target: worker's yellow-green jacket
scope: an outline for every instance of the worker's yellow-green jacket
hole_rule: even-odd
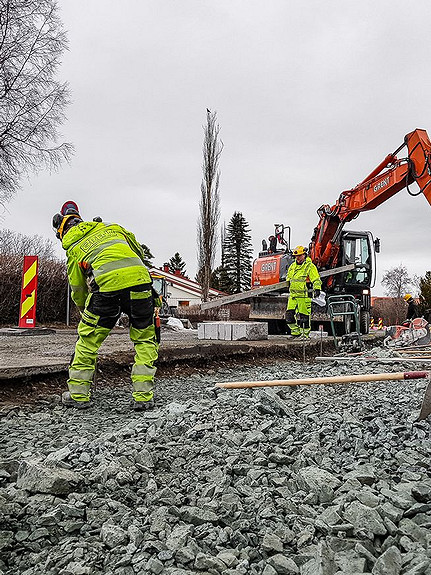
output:
[[[290,266],[287,273],[286,280],[290,284],[289,287],[290,297],[295,298],[306,298],[310,297],[307,287],[307,283],[311,283],[313,289],[321,289],[322,283],[317,269],[310,257],[307,257],[303,263],[299,265],[294,261]]]
[[[113,224],[102,222],[82,222],[68,230],[62,241],[62,245],[67,254],[68,276],[72,292],[72,299],[81,310],[84,308],[89,291],[111,292],[145,283],[151,283],[151,277],[143,262],[144,252],[134,235],[117,224]]]

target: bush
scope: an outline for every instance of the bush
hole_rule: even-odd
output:
[[[382,318],[384,326],[394,325],[398,325],[406,319],[407,306],[403,299],[401,298],[382,297],[382,298],[377,297],[373,299],[373,304],[371,310],[371,315],[374,319],[375,325],[379,318]]]

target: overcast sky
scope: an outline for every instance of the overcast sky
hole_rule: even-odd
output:
[[[256,255],[276,222],[291,226],[293,244],[307,244],[318,221],[316,210],[323,203],[333,204],[341,192],[359,183],[382,159],[402,143],[405,134],[419,127],[431,131],[431,3],[427,0],[404,2],[393,0],[240,0],[60,0],[61,15],[69,37],[69,51],[64,55],[61,77],[69,82],[73,102],[67,111],[68,120],[62,127],[63,140],[72,142],[77,150],[71,162],[55,174],[41,173],[24,182],[21,192],[8,204],[2,226],[26,234],[38,234],[55,239],[51,226],[52,216],[66,200],[75,199],[85,220],[100,214],[105,221],[117,222],[135,233],[139,241],[149,246],[159,267],[178,250],[185,261],[191,278],[196,274],[196,224],[199,214],[203,129],[207,108],[217,112],[224,148],[220,163],[221,222],[228,222],[234,211],[241,211],[250,225]],[[412,197],[404,190],[376,210],[360,216],[346,228],[368,230],[381,239],[376,296],[383,293],[379,282],[384,271],[403,263],[412,275],[430,270],[431,207],[423,196]]]

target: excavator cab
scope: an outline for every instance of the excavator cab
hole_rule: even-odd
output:
[[[342,266],[354,264],[355,268],[346,272],[328,277],[328,285],[324,287],[331,293],[338,295],[349,294],[353,296],[358,305],[360,328],[361,333],[365,334],[369,333],[370,323],[371,293],[371,289],[375,284],[375,278],[376,262],[375,249],[376,243],[371,232],[351,231],[342,231],[341,237],[338,264],[338,266]],[[345,325],[345,333],[351,332],[351,325]],[[349,318],[345,318],[345,323],[349,322]]]
[[[346,286],[373,287],[375,280],[374,270],[375,254],[374,241],[369,232],[349,232],[347,231],[343,233],[341,248],[341,260],[340,265],[355,264],[356,268],[341,275],[340,281]]]

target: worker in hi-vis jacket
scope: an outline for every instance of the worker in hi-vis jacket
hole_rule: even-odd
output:
[[[289,298],[286,313],[286,321],[293,337],[298,337],[302,335],[308,337],[311,330],[310,320],[311,310],[311,301],[312,297],[318,297],[322,286],[320,277],[317,269],[310,257],[307,256],[307,250],[302,246],[297,246],[293,252],[295,260],[290,266],[288,270],[286,279],[289,292]]]
[[[62,403],[68,407],[86,408],[90,406],[90,389],[95,374],[97,355],[99,348],[118,320],[122,312],[129,316],[130,336],[136,351],[131,375],[133,390],[133,409],[153,409],[153,381],[156,370],[155,363],[158,357],[158,346],[154,321],[154,309],[161,304],[153,290],[151,276],[143,262],[144,252],[134,235],[115,223],[107,223],[100,221],[83,221],[74,202],[69,201],[64,204],[60,213],[53,216],[53,225],[67,255],[67,272],[73,300],[81,312],[81,318],[78,328],[78,339],[69,369],[68,390],[62,397]]]

